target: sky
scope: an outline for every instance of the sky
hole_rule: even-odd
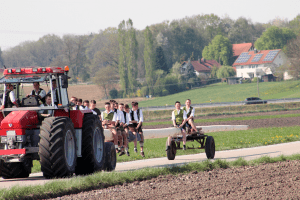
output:
[[[227,16],[235,20],[240,17],[244,17],[250,19],[254,22],[266,23],[277,17],[284,19],[291,20],[300,14],[300,0],[253,0],[249,1],[235,0],[153,0],[149,1],[141,0],[46,0],[0,0],[0,49],[6,50],[19,44],[25,41],[36,41],[41,37],[47,34],[53,34],[61,36],[65,34],[73,34],[78,35],[96,33],[109,27],[117,27],[122,20],[132,19],[135,28],[142,30],[147,26],[168,20],[170,21],[201,14],[213,14],[217,15],[221,18]]]

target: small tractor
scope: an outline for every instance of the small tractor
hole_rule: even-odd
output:
[[[7,91],[6,84],[13,84],[18,107],[3,108],[0,117],[0,135],[1,139],[0,152],[0,174],[4,179],[21,178],[27,178],[30,174],[33,160],[39,160],[41,165],[41,170],[45,178],[57,178],[71,176],[75,173],[77,175],[89,174],[97,171],[104,170],[110,171],[115,169],[116,165],[116,154],[114,145],[110,142],[105,142],[105,138],[101,122],[98,116],[93,114],[91,110],[72,110],[74,104],[68,100],[68,73],[69,69],[67,65],[65,68],[57,67],[35,67],[12,69],[5,69],[0,84],[4,84],[3,100],[2,105],[5,105],[5,95]],[[52,106],[39,107],[41,102],[38,96],[25,96],[23,90],[23,86],[29,84],[31,88],[34,82],[49,84],[51,93],[56,93],[56,103],[52,94],[51,96]],[[42,117],[40,113],[46,110],[52,110],[51,116],[47,117]],[[54,80],[57,86],[56,88],[51,87]]]

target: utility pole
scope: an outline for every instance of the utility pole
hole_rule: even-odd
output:
[[[256,71],[257,84],[257,88],[258,96],[259,98],[259,83],[258,72]]]

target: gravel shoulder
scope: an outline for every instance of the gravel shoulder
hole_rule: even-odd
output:
[[[294,161],[288,161],[269,164],[263,164],[256,166],[249,166],[225,169],[217,169],[206,172],[199,172],[195,171],[188,174],[162,176],[144,181],[129,183],[125,183],[103,189],[95,190],[87,192],[82,192],[78,194],[60,197],[54,199],[61,199],[65,200],[76,199],[160,199],[217,199],[221,198],[232,199],[276,199],[280,198],[289,199],[299,199],[300,195],[299,191],[300,185],[300,176],[299,171],[300,163],[299,159]]]

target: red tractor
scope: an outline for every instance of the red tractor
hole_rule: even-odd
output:
[[[101,170],[114,170],[116,165],[116,153],[113,143],[105,141],[101,122],[97,116],[93,114],[91,110],[71,110],[74,104],[68,100],[68,75],[69,67],[64,68],[56,67],[38,67],[15,69],[5,69],[3,76],[0,80],[0,84],[4,84],[4,90],[3,97],[6,93],[6,89],[5,84],[13,85],[18,107],[7,108],[3,108],[0,117],[1,126],[0,129],[1,142],[0,151],[0,176],[6,179],[15,178],[26,178],[31,174],[32,160],[39,160],[41,165],[41,170],[45,178],[62,177],[70,176],[75,173],[76,175],[89,174]],[[36,82],[49,84],[51,93],[55,93],[55,95],[51,95],[52,106],[39,107],[41,102],[38,96],[24,96],[23,85],[35,83]],[[42,117],[40,113],[46,110],[52,110],[50,117]],[[51,83],[55,80],[57,87],[53,88]],[[5,105],[5,96],[1,105]]]

